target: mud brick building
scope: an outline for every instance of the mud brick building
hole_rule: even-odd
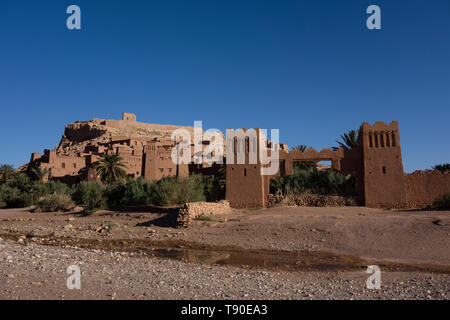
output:
[[[116,154],[122,157],[128,176],[135,178],[142,177],[151,180],[157,180],[170,176],[187,177],[189,173],[188,164],[175,165],[171,160],[171,150],[177,144],[169,139],[170,132],[179,127],[151,125],[137,122],[135,114],[123,113],[122,120],[109,120],[95,119],[91,121],[77,122],[66,126],[65,133],[58,147],[52,150],[44,150],[44,154],[33,153],[29,163],[21,169],[25,170],[29,166],[47,169],[51,172],[51,179],[71,183],[83,180],[98,181],[93,165],[106,154]]]
[[[231,206],[237,208],[249,208],[264,207],[268,205],[269,181],[273,177],[293,174],[294,162],[305,161],[331,161],[333,169],[344,174],[350,174],[356,177],[357,200],[359,204],[371,207],[406,208],[423,207],[429,205],[439,196],[450,191],[450,172],[443,173],[435,171],[417,171],[411,174],[404,174],[401,150],[398,121],[387,124],[379,121],[372,125],[366,122],[362,124],[359,130],[359,145],[356,149],[350,150],[342,147],[335,151],[328,149],[317,151],[313,149],[309,149],[304,152],[298,150],[288,151],[284,144],[279,149],[279,160],[280,166],[277,174],[270,176],[265,176],[261,174],[262,165],[258,157],[258,164],[248,165],[250,143],[244,143],[246,164],[227,164],[226,177],[226,199],[230,201]],[[233,146],[235,158],[237,154],[236,147]],[[261,133],[259,129],[256,129],[258,138]]]
[[[261,129],[249,130],[244,129],[244,140],[236,138],[231,145],[226,146],[231,150],[226,161],[226,198],[234,208],[255,208],[264,207],[268,205],[270,179],[277,176],[292,175],[294,171],[294,163],[304,161],[331,161],[332,169],[345,174],[350,174],[356,178],[357,201],[362,205],[370,207],[409,208],[423,207],[429,205],[439,196],[450,191],[450,172],[443,173],[435,171],[418,171],[411,174],[404,174],[398,123],[394,121],[391,123],[377,122],[372,125],[364,121],[359,130],[359,146],[352,150],[341,148],[336,150],[326,149],[319,151],[310,148],[304,152],[295,149],[289,152],[287,144],[278,144],[279,169],[274,175],[262,175],[261,170],[266,167],[261,158],[261,152],[272,152],[265,149],[272,147],[272,142],[266,141]],[[121,156],[127,168],[127,174],[134,178],[143,177],[150,180],[158,180],[168,176],[187,177],[191,173],[214,175],[218,173],[220,165],[194,164],[175,164],[171,158],[171,151],[177,144],[170,139],[172,132],[180,126],[150,124],[138,122],[135,115],[131,113],[123,113],[122,120],[112,120],[94,119],[90,121],[78,121],[66,126],[64,135],[56,148],[52,150],[45,150],[43,154],[33,153],[29,163],[19,170],[25,170],[31,166],[51,170],[51,179],[72,183],[83,180],[98,181],[93,165],[106,154],[117,154]],[[257,141],[264,141],[266,147],[261,151],[259,143],[252,144],[249,139],[250,134],[255,134]],[[256,162],[250,160],[249,148],[257,153]],[[238,164],[238,152],[244,152],[245,162]],[[190,131],[193,137],[193,127],[181,127]],[[202,148],[208,145],[210,141],[202,141]],[[191,155],[195,156],[193,144]]]

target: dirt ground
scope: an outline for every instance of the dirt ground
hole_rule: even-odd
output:
[[[77,212],[59,213],[32,213],[23,209],[0,210],[0,299],[102,299],[106,298],[125,299],[229,299],[450,299],[450,211],[391,211],[358,207],[314,208],[279,207],[258,210],[236,210],[232,214],[216,216],[209,220],[197,220],[187,229],[173,228],[173,214],[156,212],[150,207],[133,212],[100,211],[90,216],[84,216]],[[67,267],[71,261],[83,265],[84,289],[79,291],[68,290],[65,283]],[[367,265],[380,265],[384,284],[381,290],[366,289]]]

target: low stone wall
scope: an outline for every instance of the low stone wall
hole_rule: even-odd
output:
[[[204,216],[208,216],[220,214],[227,214],[232,212],[229,202],[225,200],[217,202],[197,202],[187,203],[181,207],[178,213],[177,222],[177,227],[188,227],[191,221],[200,215]]]

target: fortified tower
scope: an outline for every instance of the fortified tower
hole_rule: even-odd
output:
[[[376,122],[373,126],[366,122],[363,123],[360,129],[360,137],[362,145],[363,171],[363,186],[364,204],[368,207],[386,207],[397,208],[404,207],[406,202],[404,175],[400,143],[398,121],[394,121],[388,125],[384,122]]]
[[[260,128],[252,130],[243,129],[227,131],[226,192],[226,199],[230,201],[230,205],[234,208],[258,208],[265,207],[268,201],[269,187],[269,176],[260,174],[263,166],[261,162],[259,149],[260,145],[259,140],[265,137]],[[234,136],[229,132],[235,132]],[[257,158],[252,160],[252,156]]]

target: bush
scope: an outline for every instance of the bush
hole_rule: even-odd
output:
[[[65,184],[58,182],[51,181],[44,183],[32,182],[29,177],[22,173],[14,173],[8,181],[0,186],[0,202],[4,203],[4,206],[8,208],[21,208],[30,206],[33,204],[37,204],[40,198],[54,194],[69,194],[69,187]]]
[[[202,175],[193,175],[188,178],[182,178],[168,177],[160,180],[154,183],[151,198],[152,203],[156,205],[170,205],[181,204],[189,202],[206,201],[205,189]]]
[[[305,169],[296,169],[293,176],[283,176],[270,180],[270,192],[273,194],[280,192],[284,195],[291,194],[299,194],[308,193],[326,195],[337,195],[346,196],[355,194],[355,179],[351,176],[347,176],[333,170],[329,169],[319,171],[315,168],[309,168]]]
[[[203,176],[202,179],[203,187],[205,196],[207,201],[210,202],[214,202],[222,200],[225,198],[225,186],[219,183],[218,178],[214,176]]]
[[[450,192],[449,192],[442,195],[435,200],[433,204],[438,208],[441,209],[450,209]]]
[[[162,206],[182,204],[187,202],[206,201],[205,193],[209,191],[212,199],[215,190],[213,184],[213,180],[209,180],[200,175],[193,175],[187,178],[166,177],[158,181],[149,181],[142,178],[135,180],[129,180],[125,182],[119,182],[110,186],[106,190],[106,195],[108,206],[112,208],[128,206],[151,204]]]
[[[39,199],[46,196],[56,194],[64,194],[69,195],[70,193],[70,189],[68,185],[60,182],[53,181],[49,181],[45,183],[44,184],[36,182],[35,181],[32,185],[32,190],[34,200],[35,199]]]
[[[90,182],[84,181],[74,186],[72,193],[72,198],[76,204],[84,207],[88,213],[92,212],[99,209],[106,207],[106,200],[104,194],[104,187],[99,184],[95,182]]]
[[[54,194],[43,196],[45,197],[40,198],[36,206],[37,207],[37,211],[44,212],[66,211],[73,208],[73,203],[71,198],[68,194],[60,193],[54,193]]]
[[[32,189],[32,185],[31,181],[28,176],[22,173],[17,173],[15,174],[14,174],[13,178],[7,185],[13,188],[15,188],[22,192],[30,193]]]
[[[106,195],[108,206],[113,208],[118,207],[147,204],[151,203],[151,195],[153,191],[153,182],[140,178],[136,180],[129,180],[125,182],[119,182],[115,184],[109,186],[106,190]]]
[[[3,184],[5,185],[0,185],[0,203],[4,203],[6,208],[21,208],[28,207],[32,205],[32,195],[29,193],[23,191],[16,187],[12,187],[9,185]]]
[[[217,170],[215,175],[203,176],[204,191],[206,198],[208,202],[212,202],[219,201],[225,199],[226,183],[226,165],[218,165],[216,164],[212,166],[217,166]]]

